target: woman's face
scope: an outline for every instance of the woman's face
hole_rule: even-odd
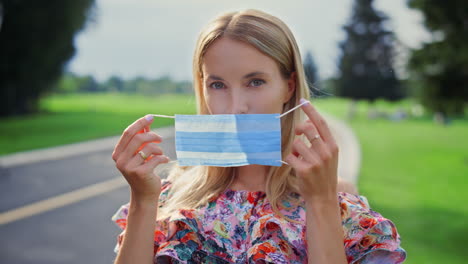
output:
[[[281,113],[283,108],[283,104],[289,100],[294,92],[295,88],[295,77],[293,74],[289,80],[285,80],[282,76],[278,66],[274,60],[265,55],[249,44],[223,37],[214,42],[207,50],[204,56],[202,65],[204,97],[207,103],[210,114],[262,114]]]

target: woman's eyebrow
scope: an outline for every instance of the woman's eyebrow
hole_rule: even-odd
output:
[[[244,79],[250,78],[254,76],[261,75],[267,75],[266,73],[257,71],[256,72],[252,72],[245,75],[243,78]],[[209,75],[208,74],[207,79],[220,80],[224,80],[224,79],[218,76],[214,75]]]
[[[246,79],[254,76],[261,75],[266,75],[266,73],[257,71],[255,72],[254,72],[247,74],[242,78]]]
[[[209,75],[208,74],[207,79],[220,80],[224,80],[222,78],[215,75]]]

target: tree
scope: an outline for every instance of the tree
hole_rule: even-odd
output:
[[[79,91],[79,85],[77,81],[77,76],[71,72],[66,72],[68,73],[63,74],[59,81],[56,83],[55,88],[53,91],[59,93],[75,93]]]
[[[339,74],[336,85],[336,91],[338,96],[349,98],[353,99],[353,105],[356,100],[367,100],[373,103],[376,99],[381,98],[393,101],[398,100],[404,97],[400,84],[393,68],[393,62],[394,52],[393,48],[395,37],[393,32],[386,28],[385,22],[389,19],[385,14],[374,9],[373,4],[373,0],[355,0],[352,13],[351,19],[344,27],[346,34],[346,40],[339,45],[342,52],[339,62]]]
[[[3,5],[1,1],[0,4],[0,31],[1,29],[1,28],[3,20]]]
[[[78,84],[78,90],[81,92],[99,92],[104,91],[103,89],[95,79],[93,76],[89,75],[87,75],[77,78]]]
[[[317,67],[313,59],[312,55],[310,51],[307,51],[306,54],[303,65],[304,67],[305,74],[308,82],[311,96],[317,95],[316,94],[315,90],[314,92],[314,87],[316,87],[319,81],[318,77],[317,68]]]
[[[468,99],[468,24],[467,20],[468,14],[468,3],[464,0],[450,0],[441,2],[430,0],[409,0],[408,5],[412,8],[420,10],[425,18],[424,25],[433,35],[433,41],[429,43],[425,43],[420,49],[413,50],[408,64],[411,75],[410,76],[414,91],[424,106],[437,114],[441,114],[444,122],[446,122],[446,117],[450,115],[463,115]]]
[[[92,15],[94,0],[59,0],[37,1],[15,0],[0,0],[0,6],[3,6],[3,22],[1,26],[0,37],[0,116],[7,116],[31,113],[37,111],[39,98],[46,92],[54,89],[55,83],[60,77],[67,62],[75,53],[74,40],[75,34],[84,28],[86,22]]]
[[[107,91],[111,91],[122,92],[124,89],[124,80],[123,80],[118,76],[111,76],[107,81],[105,85]]]

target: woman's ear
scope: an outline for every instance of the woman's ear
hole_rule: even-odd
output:
[[[288,102],[292,96],[295,92],[296,88],[296,84],[297,76],[296,72],[292,72],[290,75],[289,79],[287,81],[288,89],[285,95],[284,101],[282,102],[284,103]]]

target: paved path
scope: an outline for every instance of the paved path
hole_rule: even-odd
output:
[[[0,232],[2,236],[0,243],[0,263],[19,264],[38,263],[111,263],[116,256],[113,252],[116,236],[120,231],[110,220],[111,215],[123,204],[128,201],[129,190],[127,184],[116,168],[111,158],[111,153],[119,137],[112,137],[103,139],[0,157]],[[360,158],[360,150],[356,138],[349,127],[343,123],[324,114],[340,147],[339,166],[339,176],[355,183],[359,172]],[[165,140],[161,146],[171,159],[175,159],[173,128],[155,129]]]

